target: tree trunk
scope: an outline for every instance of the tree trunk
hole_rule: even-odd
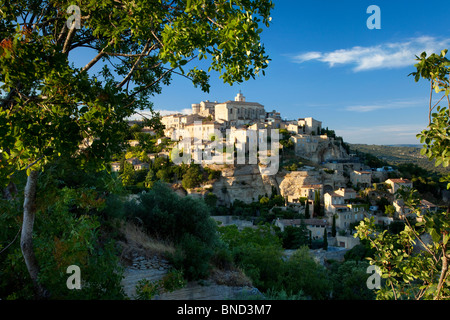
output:
[[[447,277],[448,269],[448,261],[446,255],[445,249],[443,249],[442,266],[441,274],[440,277],[437,288],[437,293],[435,297],[434,296],[434,300],[440,300],[440,293],[443,286]]]
[[[37,299],[43,299],[48,297],[48,293],[42,285],[38,283],[39,266],[33,250],[33,241],[32,237],[36,208],[36,192],[38,175],[38,171],[32,170],[29,174],[24,192],[23,219],[20,244],[25,263],[29,273],[35,289],[35,294]]]

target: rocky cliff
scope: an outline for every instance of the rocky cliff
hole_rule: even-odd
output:
[[[346,180],[341,174],[337,173],[331,174],[327,173],[321,169],[313,168],[306,170],[289,172],[281,170],[275,175],[262,175],[257,165],[239,165],[235,166],[229,165],[214,165],[209,168],[221,171],[223,175],[211,185],[203,186],[204,190],[211,190],[218,198],[218,205],[230,205],[236,200],[240,200],[246,203],[257,201],[259,196],[271,195],[274,188],[278,194],[286,198],[290,196],[294,197],[298,193],[300,185],[323,184],[326,189],[332,190],[345,186]],[[200,191],[198,195],[203,194],[210,191]],[[190,194],[196,193],[191,191]]]

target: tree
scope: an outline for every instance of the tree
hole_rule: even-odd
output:
[[[288,249],[297,249],[303,246],[308,244],[309,236],[309,232],[304,223],[297,227],[291,226],[286,226],[281,234],[282,241],[283,245],[283,248]]]
[[[155,175],[155,171],[154,173],[153,169],[149,169],[149,170],[145,178],[144,184],[146,188],[147,188],[151,189],[153,186],[156,180]]]
[[[183,188],[188,189],[194,188],[200,185],[202,181],[202,176],[203,176],[198,166],[196,165],[191,165],[187,171],[183,176],[182,184]]]
[[[322,215],[321,208],[320,195],[320,191],[316,190],[315,189],[314,200],[314,215],[316,216],[320,216]]]
[[[32,235],[35,212],[36,186],[43,166],[62,156],[76,157],[83,166],[96,165],[103,169],[114,153],[122,149],[123,133],[129,129],[125,119],[137,111],[145,109],[152,111],[151,97],[161,92],[163,85],[170,85],[172,75],[179,74],[189,79],[204,91],[209,91],[209,74],[195,65],[186,70],[188,64],[196,60],[211,59],[208,71],[217,70],[225,83],[232,84],[253,78],[268,66],[268,58],[260,41],[261,23],[268,27],[273,4],[269,0],[257,1],[219,1],[209,2],[197,0],[153,1],[88,1],[81,7],[72,6],[70,1],[44,1],[22,0],[18,2],[1,1],[2,20],[0,24],[0,87],[2,95],[0,105],[0,181],[4,187],[9,184],[17,171],[27,170],[28,182],[24,194],[23,224],[21,238],[22,252],[38,297],[46,296],[46,290],[38,282],[39,268],[33,251]],[[86,65],[78,67],[68,58],[87,48],[92,50],[92,58]]]
[[[136,173],[132,164],[126,161],[124,163],[124,168],[123,172],[120,176],[123,185],[125,186],[129,186],[134,185],[136,181],[135,180]]]
[[[327,232],[327,230],[328,229],[324,228],[323,241],[323,250],[325,250],[325,252],[328,248]]]
[[[394,216],[396,212],[396,210],[394,206],[392,205],[386,205],[385,208],[385,214],[389,217],[394,217]]]
[[[332,222],[332,226],[331,233],[332,237],[335,237],[336,235],[336,217],[337,216],[333,215]]]
[[[310,218],[310,215],[309,202],[310,201],[306,200],[305,209],[305,218],[308,219]]]
[[[450,155],[448,151],[450,147],[450,100],[449,96],[450,90],[450,81],[449,77],[450,71],[450,60],[446,57],[448,50],[446,49],[441,51],[440,55],[434,53],[429,56],[424,51],[417,59],[418,63],[415,66],[417,71],[410,74],[414,76],[416,83],[422,78],[430,82],[430,89],[429,112],[428,117],[429,123],[428,128],[417,135],[423,145],[421,152],[422,155],[426,155],[430,160],[435,160],[435,167],[441,165],[447,168],[450,164]],[[434,99],[433,94],[442,94],[438,102],[433,104]],[[447,102],[447,106],[437,106],[444,98]],[[450,173],[443,181],[449,181],[447,188],[450,189]],[[432,112],[436,109],[437,112]]]
[[[371,264],[376,265],[385,281],[385,286],[377,291],[377,299],[449,299],[450,293],[448,276],[449,272],[450,250],[447,245],[450,238],[450,207],[444,212],[428,212],[422,215],[422,209],[419,205],[420,199],[415,189],[410,190],[399,190],[396,195],[412,213],[417,217],[419,222],[415,223],[409,219],[404,219],[404,229],[398,233],[391,233],[386,230],[380,233],[376,231],[373,219],[365,219],[357,228],[355,236],[363,240],[368,240],[375,251]],[[412,73],[416,82],[423,78],[430,81],[429,124],[427,129],[416,135],[424,145],[421,153],[425,155],[431,160],[435,159],[435,165],[449,166],[450,160],[450,155],[448,151],[450,144],[450,98],[449,72],[450,60],[446,59],[447,50],[443,50],[440,55],[433,54],[428,57],[425,52],[416,58],[419,62],[415,65],[417,71]],[[441,99],[433,106],[433,91],[438,94],[443,92]],[[437,105],[445,98],[449,106],[443,108]],[[423,240],[425,235],[431,237],[431,243],[427,244]],[[450,176],[445,179],[449,181]]]

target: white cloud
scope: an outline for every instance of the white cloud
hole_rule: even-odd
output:
[[[192,110],[189,108],[183,108],[185,109],[177,110],[168,110],[162,109],[158,110],[154,110],[154,113],[159,112],[160,115],[163,116],[180,113],[183,114],[191,114]],[[138,120],[142,119],[143,116],[149,118],[150,118],[154,115],[151,112],[147,111],[139,111],[139,113],[136,113],[129,118],[131,120]]]
[[[293,61],[297,63],[303,63],[315,60],[321,62],[326,63],[331,67],[338,65],[352,65],[355,72],[387,68],[399,68],[409,66],[415,63],[415,56],[420,54],[425,51],[427,54],[438,53],[443,49],[449,47],[450,43],[450,39],[437,39],[433,37],[424,36],[415,38],[402,42],[388,43],[367,47],[356,46],[348,49],[341,49],[329,52],[320,52],[314,51],[304,53],[294,56]]]
[[[192,110],[189,108],[185,108],[181,110],[155,110],[155,111],[160,113],[161,116],[164,116],[174,114],[180,113],[183,114],[191,114]]]

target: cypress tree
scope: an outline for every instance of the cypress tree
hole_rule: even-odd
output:
[[[306,200],[305,211],[305,218],[307,219],[311,218],[310,217],[309,202],[307,201]]]
[[[323,250],[327,250],[328,248],[327,234],[327,230],[328,229],[324,228],[323,244]]]
[[[321,216],[321,210],[320,195],[320,191],[316,190],[315,192],[314,203],[314,215],[317,216]]]
[[[332,224],[332,228],[331,233],[332,231],[332,236],[335,237],[336,235],[336,219],[335,215],[333,215]]]

